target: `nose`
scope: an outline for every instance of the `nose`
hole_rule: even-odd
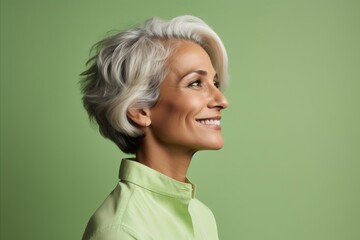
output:
[[[208,104],[208,107],[211,108],[215,108],[224,109],[228,107],[228,102],[224,95],[220,90],[220,89],[215,87],[214,87],[212,92],[211,90],[211,99]]]

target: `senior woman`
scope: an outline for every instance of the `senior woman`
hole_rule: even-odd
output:
[[[219,149],[223,146],[220,123],[221,111],[227,107],[228,103],[222,92],[227,80],[227,55],[222,42],[218,36],[208,25],[198,18],[191,16],[180,16],[169,21],[153,18],[145,22],[143,27],[133,28],[104,39],[97,44],[95,56],[89,60],[90,67],[82,74],[83,103],[90,117],[95,119],[103,136],[113,141],[124,153],[135,154],[136,157],[122,160],[119,173],[119,183],[93,215],[86,228],[83,239],[101,240],[130,239],[153,239],[157,240],[188,239],[207,240],[218,239],[216,223],[212,211],[195,198],[195,187],[186,177],[192,157],[198,150]]]

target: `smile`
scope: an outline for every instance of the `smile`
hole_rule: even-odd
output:
[[[213,119],[209,120],[208,119],[206,120],[195,120],[198,122],[204,125],[211,125],[220,126],[220,120],[211,120]]]

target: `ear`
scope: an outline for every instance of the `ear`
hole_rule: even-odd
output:
[[[146,127],[150,125],[151,123],[150,114],[150,110],[146,108],[144,109],[133,108],[129,108],[127,112],[127,116],[134,122],[138,125],[142,127]]]

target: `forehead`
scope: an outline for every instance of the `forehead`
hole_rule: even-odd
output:
[[[169,69],[172,73],[177,75],[182,76],[192,71],[197,71],[199,70],[208,72],[209,74],[213,76],[216,74],[210,58],[206,51],[199,45],[195,43],[188,41],[182,41],[176,44],[178,44],[169,60]]]

